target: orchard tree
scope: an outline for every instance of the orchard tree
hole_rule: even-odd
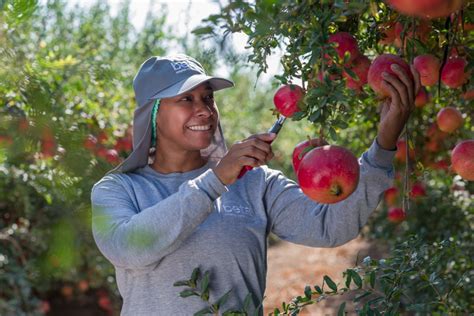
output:
[[[397,145],[395,186],[386,193],[384,204],[376,212],[365,235],[389,246],[391,259],[381,264],[369,258],[367,268],[359,267],[345,274],[346,282],[343,292],[349,291],[353,280],[358,290],[364,288],[362,278],[367,277],[369,286],[375,287],[380,295],[367,302],[358,297],[359,313],[366,315],[385,313],[392,314],[410,310],[422,313],[466,313],[474,309],[472,246],[474,222],[472,169],[473,163],[473,102],[474,80],[472,80],[474,7],[470,1],[444,1],[438,0],[416,1],[393,0],[385,1],[300,1],[235,1],[223,6],[220,13],[208,17],[194,32],[203,37],[213,37],[222,42],[232,33],[242,32],[248,36],[249,61],[257,66],[260,74],[267,71],[269,56],[280,54],[281,72],[274,77],[282,84],[300,84],[306,93],[297,113],[292,115],[293,121],[305,121],[312,131],[310,138],[325,138],[359,153],[370,145],[376,134],[379,104],[386,102],[387,92],[381,84],[382,71],[392,72],[390,65],[396,63],[407,72],[411,63],[420,73],[423,86],[416,98],[416,107]],[[305,305],[314,303],[326,293],[320,286],[304,290],[305,294],[282,306],[283,311],[297,313]],[[337,285],[325,278],[324,282],[332,294],[340,294]],[[417,279],[415,287],[402,286],[401,280],[407,284]],[[284,129],[297,129],[289,123]],[[420,260],[405,261],[411,256]],[[339,311],[344,314],[345,304]],[[431,257],[437,260],[424,260]]]

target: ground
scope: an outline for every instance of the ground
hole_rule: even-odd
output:
[[[354,266],[357,260],[360,262],[363,258],[369,255],[374,258],[379,258],[381,250],[375,248],[373,244],[360,237],[342,246],[334,248],[312,248],[281,241],[270,247],[268,251],[267,289],[265,294],[264,305],[265,306],[264,313],[266,315],[273,311],[275,307],[281,307],[281,303],[284,301],[288,303],[293,298],[299,295],[304,295],[304,289],[306,285],[321,285],[324,275],[330,276],[336,283],[342,279],[342,272]],[[306,307],[299,315],[336,315],[340,304],[342,301],[340,297],[329,300],[323,300],[317,304]]]

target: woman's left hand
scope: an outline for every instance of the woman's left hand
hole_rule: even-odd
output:
[[[416,96],[421,86],[420,78],[419,74],[413,66],[410,67],[414,80],[402,69],[395,64],[391,67],[397,76],[385,73],[383,75],[383,84],[390,94],[390,97],[386,99],[382,105],[381,114],[381,118],[378,131],[377,140],[381,147],[388,150],[392,150],[396,147],[397,141],[409,117],[415,106],[414,104]]]

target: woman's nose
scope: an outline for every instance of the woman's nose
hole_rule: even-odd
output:
[[[201,100],[196,102],[196,113],[201,116],[205,116],[207,117],[213,115],[213,111],[212,106]]]

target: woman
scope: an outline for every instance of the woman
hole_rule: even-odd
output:
[[[271,147],[266,141],[272,140],[275,135],[267,134],[254,135],[226,149],[219,121],[219,113],[213,98],[213,92],[234,85],[229,80],[207,76],[199,63],[190,57],[182,55],[164,57],[153,57],[144,62],[134,80],[134,88],[138,106],[134,114],[134,150],[124,162],[98,182],[92,189],[93,233],[99,249],[116,268],[117,283],[123,300],[122,315],[191,315],[205,307],[205,303],[197,296],[182,298],[178,294],[183,288],[172,286],[176,281],[189,278],[194,268],[198,267],[203,271],[210,271],[210,301],[214,302],[226,292],[232,290],[229,299],[220,311],[242,307],[245,298],[250,292],[255,309],[261,303],[265,289],[267,238],[270,231],[287,241],[314,247],[334,247],[345,243],[356,237],[378,203],[383,192],[391,186],[393,175],[392,163],[398,138],[414,105],[414,97],[419,86],[419,76],[414,69],[415,83],[401,69],[393,69],[399,76],[387,75],[385,83],[391,94],[390,102],[385,102],[377,138],[360,159],[360,182],[357,189],[348,199],[336,204],[324,205],[313,202],[304,195],[296,183],[288,179],[280,172],[264,166],[273,156]],[[241,168],[247,164],[255,168],[237,180]]]

